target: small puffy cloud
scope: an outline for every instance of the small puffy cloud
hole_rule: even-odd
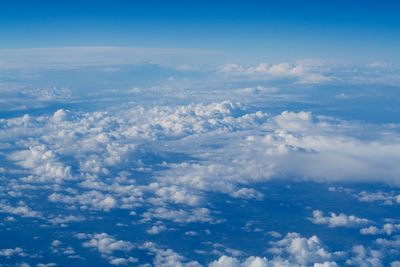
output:
[[[167,249],[161,248],[152,242],[147,242],[142,245],[142,248],[147,250],[151,253],[155,255],[153,262],[153,266],[158,267],[201,267],[202,265],[195,261],[189,261],[182,256],[177,253],[171,249]]]
[[[264,194],[257,191],[251,188],[240,188],[240,189],[230,192],[229,195],[235,198],[248,199],[252,199],[261,200],[264,198]]]
[[[146,232],[152,235],[154,235],[158,234],[167,230],[166,226],[164,225],[154,225],[148,229],[147,230]]]
[[[0,257],[5,257],[10,258],[15,256],[24,257],[28,256],[28,254],[24,252],[24,250],[23,249],[19,247],[14,247],[16,248],[12,248],[0,249]]]
[[[395,236],[395,237],[391,239],[381,238],[376,239],[376,243],[381,246],[384,247],[388,248],[392,248],[399,249],[400,247],[400,236],[398,235]]]
[[[346,260],[346,264],[353,266],[365,266],[382,267],[383,265],[381,261],[381,259],[383,256],[381,252],[370,248],[366,248],[362,245],[357,245],[352,247],[352,256],[348,259]]]
[[[381,228],[379,228],[375,226],[371,226],[364,228],[360,229],[360,233],[363,235],[376,235],[380,234],[391,235],[394,233],[396,233],[400,232],[400,224],[385,223]]]
[[[107,259],[110,264],[115,265],[124,265],[137,262],[138,260],[135,258],[130,256],[124,257],[117,257],[113,255],[118,252],[121,253],[127,253],[134,249],[135,246],[129,241],[119,240],[116,239],[112,236],[105,233],[91,234],[84,234],[82,233],[75,236],[79,239],[88,239],[82,245],[83,247],[96,249],[100,253],[102,257]]]
[[[88,209],[108,211],[116,207],[117,207],[117,202],[113,196],[106,194],[100,193],[102,192],[92,190],[92,191],[85,192],[79,195],[72,196],[55,193],[49,195],[48,199],[52,202],[57,202],[64,203],[72,205],[80,205],[80,209]]]
[[[149,210],[142,215],[144,222],[152,219],[156,219],[169,220],[178,223],[182,223],[205,222],[209,222],[213,221],[210,210],[206,208],[196,208],[187,210],[179,209],[169,209],[161,207],[159,208]]]
[[[303,237],[297,233],[288,233],[283,239],[276,241],[272,241],[269,243],[273,246],[267,250],[268,252],[274,255],[278,255],[282,257],[286,258],[290,261],[299,264],[306,265],[312,263],[319,263],[331,260],[335,256],[325,248],[321,241],[318,237],[314,235],[309,238]]]
[[[58,247],[63,243],[61,241],[57,240],[53,240],[51,244],[52,247]]]
[[[217,260],[209,264],[209,267],[240,267],[241,265],[239,261],[235,258],[223,255]]]
[[[151,189],[158,198],[151,201],[159,201],[165,202],[164,203],[168,201],[177,204],[184,204],[188,205],[193,206],[200,204],[201,200],[201,196],[198,195],[198,192],[194,192],[189,190],[185,187],[172,185],[170,186],[157,183],[151,183],[148,188]]]
[[[324,262],[322,263],[316,263],[312,266],[317,267],[339,267],[339,265],[335,262]]]
[[[45,182],[52,181],[56,182],[60,182],[67,179],[67,180],[72,178],[71,173],[71,166],[65,166],[58,158],[55,152],[48,149],[43,145],[30,146],[28,150],[25,150],[12,153],[8,158],[14,161],[19,165],[30,170],[37,177],[29,177],[25,179],[31,181]]]
[[[380,202],[385,205],[389,205],[400,204],[400,195],[396,195],[395,193],[391,192],[381,192],[383,191],[373,192],[361,191],[361,192],[356,195],[355,195],[358,200],[362,202]]]
[[[134,263],[137,263],[138,261],[139,260],[133,257],[129,257],[127,258],[111,258],[109,262],[112,265],[126,265]]]
[[[334,213],[330,213],[330,215],[325,217],[323,212],[319,210],[314,210],[313,212],[313,216],[310,220],[315,224],[326,225],[329,227],[357,227],[362,226],[371,222],[367,219],[357,217],[353,215],[347,215],[343,213],[338,214]]]
[[[59,225],[63,226],[69,223],[74,222],[78,222],[83,221],[86,219],[82,216],[78,216],[72,215],[63,216],[59,215],[48,219],[48,222],[54,225]]]
[[[3,203],[0,203],[0,213],[6,213],[10,214],[17,215],[28,218],[43,218],[41,212],[35,211],[33,210],[24,203],[19,201],[18,206],[11,206],[7,204]]]
[[[111,236],[105,233],[98,233],[100,234],[95,234],[90,236],[91,238],[87,241],[82,244],[83,246],[84,247],[97,249],[101,254],[105,254],[105,255],[114,253],[116,251],[130,251],[134,248],[133,244],[127,241],[119,240],[117,240]]]
[[[234,257],[227,256],[223,254],[220,258],[212,262],[207,266],[212,267],[279,267],[289,267],[306,266],[302,264],[296,262],[292,262],[286,259],[283,259],[279,257],[274,258],[269,260],[265,257],[251,256],[247,258],[242,261]],[[320,267],[338,267],[337,263],[333,261],[326,261],[322,262],[312,263],[307,266]]]

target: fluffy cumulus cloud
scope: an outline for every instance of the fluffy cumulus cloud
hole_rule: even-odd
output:
[[[151,242],[146,242],[141,246],[142,248],[147,250],[152,254],[154,255],[153,266],[160,267],[200,267],[201,265],[197,262],[188,260],[171,249],[164,249]]]
[[[263,257],[251,256],[244,260],[245,261],[240,261],[233,257],[226,256],[224,255],[214,262],[210,263],[209,267],[286,267],[303,266],[303,265],[291,263],[289,261],[278,258],[271,260],[266,259],[268,258]],[[337,262],[325,262],[321,263],[316,263],[310,266],[319,267],[338,267]]]
[[[44,227],[67,227],[74,223],[82,223],[117,214],[116,219],[129,214],[132,221],[112,225],[139,225],[145,234],[163,236],[174,232],[181,226],[220,224],[224,219],[210,198],[215,195],[226,197],[226,202],[259,203],[269,196],[258,183],[292,178],[299,180],[326,182],[376,182],[399,186],[400,138],[393,125],[369,125],[317,116],[307,111],[292,112],[286,111],[276,114],[270,114],[239,103],[222,101],[205,104],[192,104],[177,106],[155,106],[151,107],[127,105],[122,109],[111,109],[107,111],[75,112],[61,109],[50,115],[32,116],[28,115],[7,119],[0,119],[0,156],[8,163],[1,167],[0,213],[10,216],[38,219]],[[336,266],[336,261],[343,260],[341,252],[331,252],[317,236],[305,237],[297,233],[289,233],[283,239],[270,242],[266,255],[250,256],[246,254],[221,252],[209,266]],[[97,251],[108,263],[117,265],[132,264],[138,260],[133,256],[134,249],[144,249],[154,255],[154,266],[199,266],[198,262],[192,261],[172,250],[152,243],[139,244],[104,233],[78,235],[84,248]],[[370,220],[352,215],[330,213],[326,215],[316,209],[311,219],[312,223],[336,227],[359,227],[363,235],[385,234],[375,244],[379,249],[355,247],[349,255],[348,263],[379,262],[381,250],[396,247],[398,240],[393,237],[398,230],[397,222],[388,222],[383,227],[374,226]],[[291,64],[279,66],[260,66],[250,71],[273,76],[294,76],[305,81],[307,75],[314,73],[312,69]],[[398,203],[398,192],[373,195],[366,193],[352,194],[365,203],[381,202],[393,205]],[[71,248],[54,245],[52,249],[74,255]],[[44,211],[44,206],[57,208]],[[188,233],[194,233],[193,229],[184,229]],[[33,201],[18,202],[19,198]],[[1,222],[10,224],[12,219]],[[279,234],[273,234],[274,238],[280,238]],[[195,234],[187,235],[194,238]]]
[[[330,215],[325,217],[323,212],[319,210],[314,210],[312,216],[311,221],[315,224],[328,225],[326,226],[333,227],[359,227],[367,224],[370,222],[369,220],[364,218],[360,218],[354,215],[347,215],[343,213],[338,214],[334,213],[330,213]]]
[[[6,213],[10,214],[17,215],[28,218],[42,218],[42,214],[40,212],[32,210],[31,208],[24,203],[23,202],[19,202],[17,206],[11,206],[7,204],[3,203],[0,203],[0,213]]]
[[[76,235],[77,238],[82,239],[88,239],[82,245],[83,247],[88,248],[96,249],[100,253],[102,257],[106,258],[110,264],[115,265],[124,265],[129,263],[131,264],[137,262],[136,258],[128,256],[124,257],[114,256],[115,252],[123,252],[126,254],[134,249],[134,245],[130,242],[122,240],[118,240],[111,236],[105,233],[91,234],[85,234],[81,233]]]
[[[224,255],[209,264],[210,267],[226,267],[230,266],[237,267],[260,267],[295,266],[334,267],[338,266],[334,259],[343,257],[341,252],[331,252],[325,247],[317,236],[313,236],[309,238],[303,237],[297,233],[288,233],[283,239],[276,241],[270,242],[271,247],[267,250],[273,256],[268,259],[267,257],[252,256],[242,259],[230,256]]]
[[[64,166],[64,164],[57,159],[57,157],[53,151],[49,150],[42,144],[40,145],[35,145],[31,146],[26,150],[15,152],[8,157],[15,162],[20,166],[30,170],[31,174],[37,177],[37,181],[47,181],[50,179],[59,182],[65,179],[71,178],[71,166]],[[34,180],[36,178],[29,176],[30,179]]]
[[[80,195],[74,196],[69,196],[63,195],[56,193],[49,195],[48,199],[52,202],[59,202],[73,205],[75,204],[79,204],[81,209],[91,209],[108,211],[113,208],[117,206],[116,200],[110,195],[105,195],[100,192],[96,191],[89,191]]]
[[[361,192],[356,195],[356,196],[359,201],[366,202],[379,202],[384,204],[385,205],[389,205],[400,204],[400,195],[397,194],[393,192],[381,192],[383,191],[373,192],[361,191]]]
[[[400,224],[386,223],[380,228],[375,226],[371,226],[360,229],[360,233],[364,235],[377,235],[379,234],[392,235],[392,234],[400,232]]]
[[[368,266],[379,267],[383,266],[381,260],[383,256],[381,252],[377,250],[369,249],[371,248],[366,248],[362,245],[357,245],[352,248],[353,255],[350,259],[346,260],[346,264],[354,266]]]
[[[206,192],[219,192],[238,199],[261,200],[265,197],[253,184],[274,179],[290,177],[320,181],[375,181],[398,184],[400,152],[399,137],[387,127],[381,136],[382,127],[368,126],[368,131],[373,133],[374,139],[360,139],[353,133],[363,131],[367,126],[315,116],[308,112],[291,112],[285,111],[276,116],[259,111],[251,111],[243,104],[226,101],[207,104],[192,104],[180,106],[130,107],[123,110],[114,110],[99,112],[76,113],[61,109],[48,116],[33,117],[28,115],[16,118],[0,120],[2,143],[8,149],[7,159],[21,168],[19,181],[13,180],[8,184],[14,194],[19,194],[21,190],[45,188],[49,202],[61,204],[73,209],[107,211],[120,208],[133,210],[139,207],[149,207],[142,217],[144,221],[167,220],[183,223],[214,221],[209,207],[204,207]],[[331,226],[340,221],[355,223],[358,218],[336,215],[331,218],[318,218]],[[132,172],[145,173],[149,179],[138,183]],[[145,163],[142,159],[151,157],[157,160],[152,163]],[[177,154],[184,156],[176,161],[167,160]],[[394,204],[397,200],[394,195],[391,200]],[[2,211],[11,210],[4,205]],[[73,187],[60,186],[68,183]],[[155,172],[154,164],[158,165]]]
[[[319,238],[315,235],[308,238],[302,236],[297,233],[289,233],[282,240],[276,241],[271,242],[272,247],[267,250],[272,254],[283,256],[291,261],[299,264],[303,264],[318,263],[328,261],[332,259],[334,255],[326,249]]]
[[[147,212],[143,214],[143,220],[146,221],[153,219],[151,218],[169,220],[179,223],[204,222],[212,222],[212,218],[209,209],[205,208],[197,208],[189,210],[181,210],[183,209],[175,210],[167,209],[162,207],[160,208],[152,209]]]
[[[105,233],[98,233],[100,234],[89,235],[89,240],[83,243],[83,247],[93,248],[97,249],[101,254],[111,254],[115,251],[129,251],[133,249],[133,245],[129,242],[120,240],[117,240]]]
[[[25,257],[29,255],[27,254],[26,254],[22,248],[18,247],[14,248],[12,248],[0,249],[0,257],[5,257],[9,258],[15,256]]]

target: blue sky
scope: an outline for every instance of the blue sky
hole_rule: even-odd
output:
[[[0,12],[0,48],[7,48],[86,46],[113,46],[159,48],[197,48],[223,51],[221,60],[247,62],[270,61],[290,61],[307,58],[319,58],[364,64],[372,61],[385,61],[397,66],[399,58],[398,48],[400,44],[400,19],[398,15],[400,11],[400,4],[396,1],[285,1],[11,1],[3,2]]]

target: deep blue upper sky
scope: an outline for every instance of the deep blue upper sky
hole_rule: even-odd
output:
[[[256,61],[266,60],[277,61],[310,58],[338,59],[351,62],[364,63],[378,60],[397,65],[400,58],[398,51],[400,43],[400,1],[331,1],[291,1],[287,0],[273,1],[104,1],[15,1],[2,1],[0,11],[0,48],[52,47],[65,46],[122,46],[176,48],[203,48],[225,51],[233,59]]]

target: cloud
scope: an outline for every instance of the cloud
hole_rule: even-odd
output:
[[[66,223],[76,222],[80,222],[85,220],[86,219],[82,216],[68,215],[59,215],[52,218],[49,218],[48,221],[49,222],[54,225],[58,225],[65,226],[68,224]]]
[[[271,241],[272,248],[268,249],[271,254],[279,255],[289,259],[291,261],[298,264],[302,264],[319,263],[331,260],[335,256],[326,249],[318,237],[314,235],[309,238],[303,237],[297,233],[288,233],[284,239],[277,241]]]
[[[151,209],[146,212],[142,215],[144,221],[148,221],[154,218],[160,220],[160,219],[165,220],[170,220],[177,223],[210,222],[213,221],[210,210],[206,208],[197,208],[189,210],[177,209],[167,209],[162,207],[158,207],[160,208]]]
[[[376,61],[371,63],[370,62],[369,67],[374,68],[386,68],[391,67],[391,64],[390,64],[386,62],[380,61]]]
[[[28,255],[28,254],[24,252],[23,248],[17,247],[15,248],[0,249],[0,257],[6,257],[8,258],[16,256],[23,257],[29,256]]]
[[[93,248],[97,249],[101,254],[111,254],[115,252],[116,251],[129,251],[133,249],[134,247],[132,243],[126,241],[118,240],[115,239],[111,236],[105,233],[101,233],[97,234],[89,235],[89,240],[83,243],[83,247]]]
[[[368,266],[379,267],[383,266],[381,262],[381,258],[384,256],[379,251],[368,248],[363,247],[365,246],[359,245],[355,245],[357,246],[353,246],[352,250],[353,254],[351,258],[347,260],[346,259],[346,264],[354,266]]]
[[[316,235],[309,238],[303,237],[297,233],[288,233],[284,238],[278,241],[269,242],[272,247],[267,250],[274,257],[269,259],[267,257],[251,256],[241,260],[235,257],[223,255],[218,259],[210,263],[208,267],[253,267],[298,266],[331,267],[336,267],[339,265],[331,259],[343,257],[342,253],[338,252],[330,253]]]
[[[334,227],[358,227],[370,223],[369,219],[360,218],[353,215],[347,215],[343,213],[341,213],[338,215],[334,213],[330,213],[330,216],[324,216],[323,212],[319,210],[314,210],[313,212],[313,216],[310,220],[315,224],[326,225],[333,228]]]
[[[175,252],[171,249],[165,249],[158,247],[155,243],[151,242],[147,242],[142,245],[142,248],[147,250],[151,252],[151,253],[155,255],[153,262],[153,266],[158,267],[199,267],[201,266],[198,262],[194,261],[189,261],[182,256]]]
[[[392,192],[372,192],[362,191],[356,195],[356,197],[359,201],[364,202],[380,202],[384,204],[385,205],[389,205],[400,204],[400,195],[398,195]]]
[[[33,210],[24,203],[19,201],[18,206],[11,206],[7,204],[3,203],[0,203],[0,212],[2,213],[6,213],[15,215],[19,215],[23,217],[30,218],[35,218],[42,219],[43,217],[41,213],[42,212],[35,211]]]
[[[400,236],[396,235],[393,239],[380,238],[376,239],[376,243],[381,246],[384,247],[389,248],[393,248],[397,249],[400,248]]]
[[[168,230],[167,235],[176,227],[188,224],[208,224],[221,223],[225,219],[208,198],[211,193],[220,193],[227,197],[243,199],[243,204],[268,199],[258,183],[280,179],[308,180],[322,182],[375,182],[398,185],[400,150],[397,145],[399,138],[394,126],[380,125],[370,125],[316,116],[307,111],[292,112],[284,111],[279,114],[269,114],[240,103],[222,101],[204,104],[190,104],[178,106],[157,106],[153,107],[131,106],[117,110],[90,112],[78,112],[61,109],[50,115],[36,116],[28,115],[10,119],[1,119],[0,140],[9,144],[2,152],[8,161],[18,166],[8,165],[3,171],[6,175],[12,171],[13,178],[8,180],[5,191],[14,196],[22,196],[39,189],[45,200],[58,208],[77,209],[101,216],[112,215],[114,210],[125,209],[127,214],[133,214],[149,235]],[[270,244],[267,256],[251,256],[238,250],[213,248],[213,252],[220,257],[212,264],[223,264],[228,261],[241,266],[255,266],[265,264],[269,266],[301,265],[332,266],[344,259],[343,253],[330,251],[317,236],[305,237],[293,232],[278,241],[279,235],[270,233],[276,238]],[[113,236],[103,233],[82,236],[84,247],[95,249],[111,264],[131,264],[137,260],[130,254],[137,245],[127,240],[120,240]],[[312,222],[330,227],[360,227],[362,234],[379,234],[396,233],[397,225],[376,227],[369,220],[352,215],[330,213],[326,215],[319,211],[313,211]],[[86,220],[87,216],[72,214],[47,214],[34,210],[39,206],[32,202],[32,208],[23,203],[13,205],[2,201],[0,212],[35,218],[45,218],[50,225],[60,226]],[[152,249],[158,264],[188,264],[192,262],[173,251],[158,247]],[[348,192],[363,201],[379,201],[383,203],[397,203],[397,192],[393,190],[389,192]],[[372,257],[369,248],[365,248],[366,252],[349,252],[349,263],[356,264]],[[382,239],[375,244],[383,251],[397,244],[395,239]],[[58,249],[58,253],[74,257],[73,248],[63,247]]]
[[[151,228],[147,229],[147,231],[146,232],[152,235],[154,235],[158,234],[167,230],[166,226],[164,225],[153,225]]]
[[[368,125],[316,116],[307,111],[293,112],[287,111],[274,115],[252,109],[244,104],[227,101],[204,104],[192,104],[177,106],[157,106],[151,107],[133,106],[117,110],[86,112],[76,112],[61,109],[48,116],[25,116],[0,120],[1,129],[0,136],[7,144],[8,160],[20,166],[21,177],[9,182],[9,192],[14,195],[22,194],[26,189],[45,189],[48,201],[62,207],[107,212],[117,209],[135,210],[142,206],[141,220],[145,223],[155,220],[165,220],[177,223],[217,223],[213,209],[207,202],[208,192],[218,192],[231,197],[260,202],[265,196],[257,187],[257,183],[279,179],[299,179],[323,182],[330,181],[378,182],[397,185],[400,172],[398,164],[400,158],[399,135],[388,125]],[[333,218],[318,218],[333,226],[333,221],[346,220],[351,224],[356,219],[346,215],[337,215]],[[49,223],[60,225],[69,223],[54,215],[48,217]],[[396,204],[397,194],[383,195]],[[139,180],[132,173],[140,173],[147,178]],[[70,184],[73,188],[67,188],[64,184]],[[360,138],[360,133],[369,138]],[[144,162],[143,158],[154,161]]]
[[[383,225],[382,228],[379,228],[375,226],[371,226],[364,228],[360,229],[360,233],[363,235],[376,235],[380,234],[393,235],[391,234],[400,232],[400,224],[397,224],[387,223]]]
[[[10,155],[9,158],[14,161],[20,166],[31,170],[31,171],[36,177],[30,176],[24,179],[31,181],[44,182],[50,181],[61,182],[64,180],[72,179],[70,166],[65,166],[57,157],[53,150],[49,150],[42,144],[40,145],[32,146],[27,150],[15,152]]]
[[[50,202],[57,202],[69,204],[79,204],[81,209],[90,209],[108,211],[116,207],[117,207],[117,203],[114,197],[110,195],[106,195],[100,192],[92,190],[92,191],[85,192],[80,195],[73,196],[69,196],[56,193],[51,194],[48,198]]]
[[[177,55],[200,59],[205,56],[215,56],[221,54],[221,51],[200,49],[149,48],[137,47],[105,47],[98,46],[96,47],[57,47],[35,48],[5,49],[0,49],[0,57],[2,58],[0,68],[3,69],[62,69],[86,67],[99,66],[108,66],[130,64],[135,64],[143,62],[154,62],[168,64],[177,64],[178,67],[184,63],[177,61]]]
[[[323,73],[323,69],[319,66],[314,66],[310,64],[298,63],[283,63],[275,64],[262,63],[252,66],[245,66],[238,64],[227,64],[221,69],[222,73],[232,75],[245,76],[250,78],[279,79],[295,79],[298,83],[311,84],[325,83],[330,81],[333,79],[331,77],[327,76]]]
[[[129,252],[136,247],[130,242],[122,240],[118,240],[111,236],[105,233],[89,234],[81,234],[76,235],[77,238],[82,239],[89,239],[83,243],[82,246],[88,248],[92,248],[98,250],[102,257],[107,259],[111,265],[123,265],[131,263],[136,263],[138,260],[135,258],[129,256],[125,258],[119,257],[115,257],[113,254],[117,252],[125,252],[125,253]]]

